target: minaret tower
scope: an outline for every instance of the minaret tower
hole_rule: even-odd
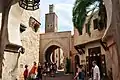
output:
[[[57,32],[58,26],[57,18],[58,18],[54,11],[54,5],[52,4],[53,5],[49,5],[49,13],[45,14],[45,33],[52,32]]]

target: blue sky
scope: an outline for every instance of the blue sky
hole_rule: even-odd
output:
[[[73,30],[72,17],[72,11],[73,5],[75,1],[76,0],[41,0],[40,5],[41,11],[40,16],[41,14],[40,20],[41,18],[41,23],[40,32],[43,33],[44,33],[45,27],[45,14],[49,12],[49,4],[54,4],[55,9],[54,10],[56,13],[58,17],[58,31],[72,31],[73,34]]]

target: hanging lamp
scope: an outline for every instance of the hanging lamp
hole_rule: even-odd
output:
[[[20,7],[22,7],[24,9],[33,11],[39,9],[39,7],[40,3],[39,5],[40,0],[20,0],[19,3]]]

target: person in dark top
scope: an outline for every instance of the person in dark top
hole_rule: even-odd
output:
[[[53,68],[53,64],[51,62],[50,69],[50,76],[53,77],[54,73]]]
[[[77,71],[75,76],[74,79],[78,78],[78,80],[84,80],[84,73],[82,72],[82,68],[79,64],[77,67]]]
[[[57,70],[57,66],[55,62],[53,65],[53,70],[55,74]]]
[[[42,69],[43,67],[42,74],[46,74],[46,70],[47,70],[44,62]]]
[[[28,76],[28,65],[25,65],[25,68],[23,76],[24,74],[24,80],[27,80]]]
[[[38,63],[37,74],[37,80],[42,80],[42,69],[43,69],[40,63]]]

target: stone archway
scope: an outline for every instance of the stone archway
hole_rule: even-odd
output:
[[[53,45],[60,47],[63,51],[65,53],[63,54],[65,59],[66,58],[68,57],[69,59],[70,55],[70,50],[72,49],[71,46],[71,32],[67,31],[68,32],[62,32],[52,33],[46,34],[48,33],[44,34],[40,34],[40,54],[39,52],[40,56],[39,54],[39,60],[41,63],[45,62],[45,53],[48,48]]]
[[[64,54],[63,54],[65,58],[68,57],[66,51],[67,51],[65,47],[59,42],[54,40],[51,41],[44,47],[43,52],[43,61],[45,62],[46,61],[45,56],[46,58],[45,54],[46,56],[46,51],[50,51],[51,52],[57,48],[61,48],[63,50]],[[52,51],[51,49],[52,46]],[[53,47],[54,47],[54,48],[53,49]]]
[[[58,47],[60,46],[54,45],[50,45],[52,46],[48,47],[44,54],[44,56],[45,62],[52,63],[56,63],[58,71],[59,70],[64,70],[64,64],[65,58],[64,57],[64,53],[62,49],[63,48]]]
[[[66,58],[70,56],[68,56],[69,54],[68,48],[65,48],[63,44],[62,45],[59,41],[53,40],[52,40],[47,43],[49,44],[46,44],[44,48],[42,53],[44,53],[40,56],[42,56],[42,60],[41,58],[40,61],[41,63],[46,62],[51,63],[52,62],[50,58],[50,57],[52,53],[55,49],[60,48],[63,50],[63,54],[64,58],[62,62],[61,64],[61,60],[59,57],[60,61],[59,59],[57,63],[58,69],[59,70],[63,69],[62,70],[64,69],[65,71],[65,66]],[[60,52],[60,54],[61,54],[61,53]],[[61,66],[62,66],[62,67],[61,68]]]
[[[51,45],[45,52],[45,58],[46,62],[54,62],[53,57],[53,55],[51,60],[51,55],[55,53],[51,53],[54,52],[55,49],[59,48],[59,47],[55,45]]]
[[[72,46],[70,45],[72,45],[71,41],[72,43],[71,38],[71,32],[69,31],[65,31],[67,32],[52,32],[48,34],[49,33],[44,34],[40,34],[40,47],[39,51],[40,49],[39,56],[39,61],[40,63],[44,63],[46,61],[45,58],[45,54],[48,48],[52,47],[50,46],[55,46],[61,48],[62,49],[64,58],[62,66],[63,64],[64,68],[64,71],[66,71],[65,64],[66,66],[66,59],[68,58],[69,60],[70,56],[70,51],[72,50]]]

